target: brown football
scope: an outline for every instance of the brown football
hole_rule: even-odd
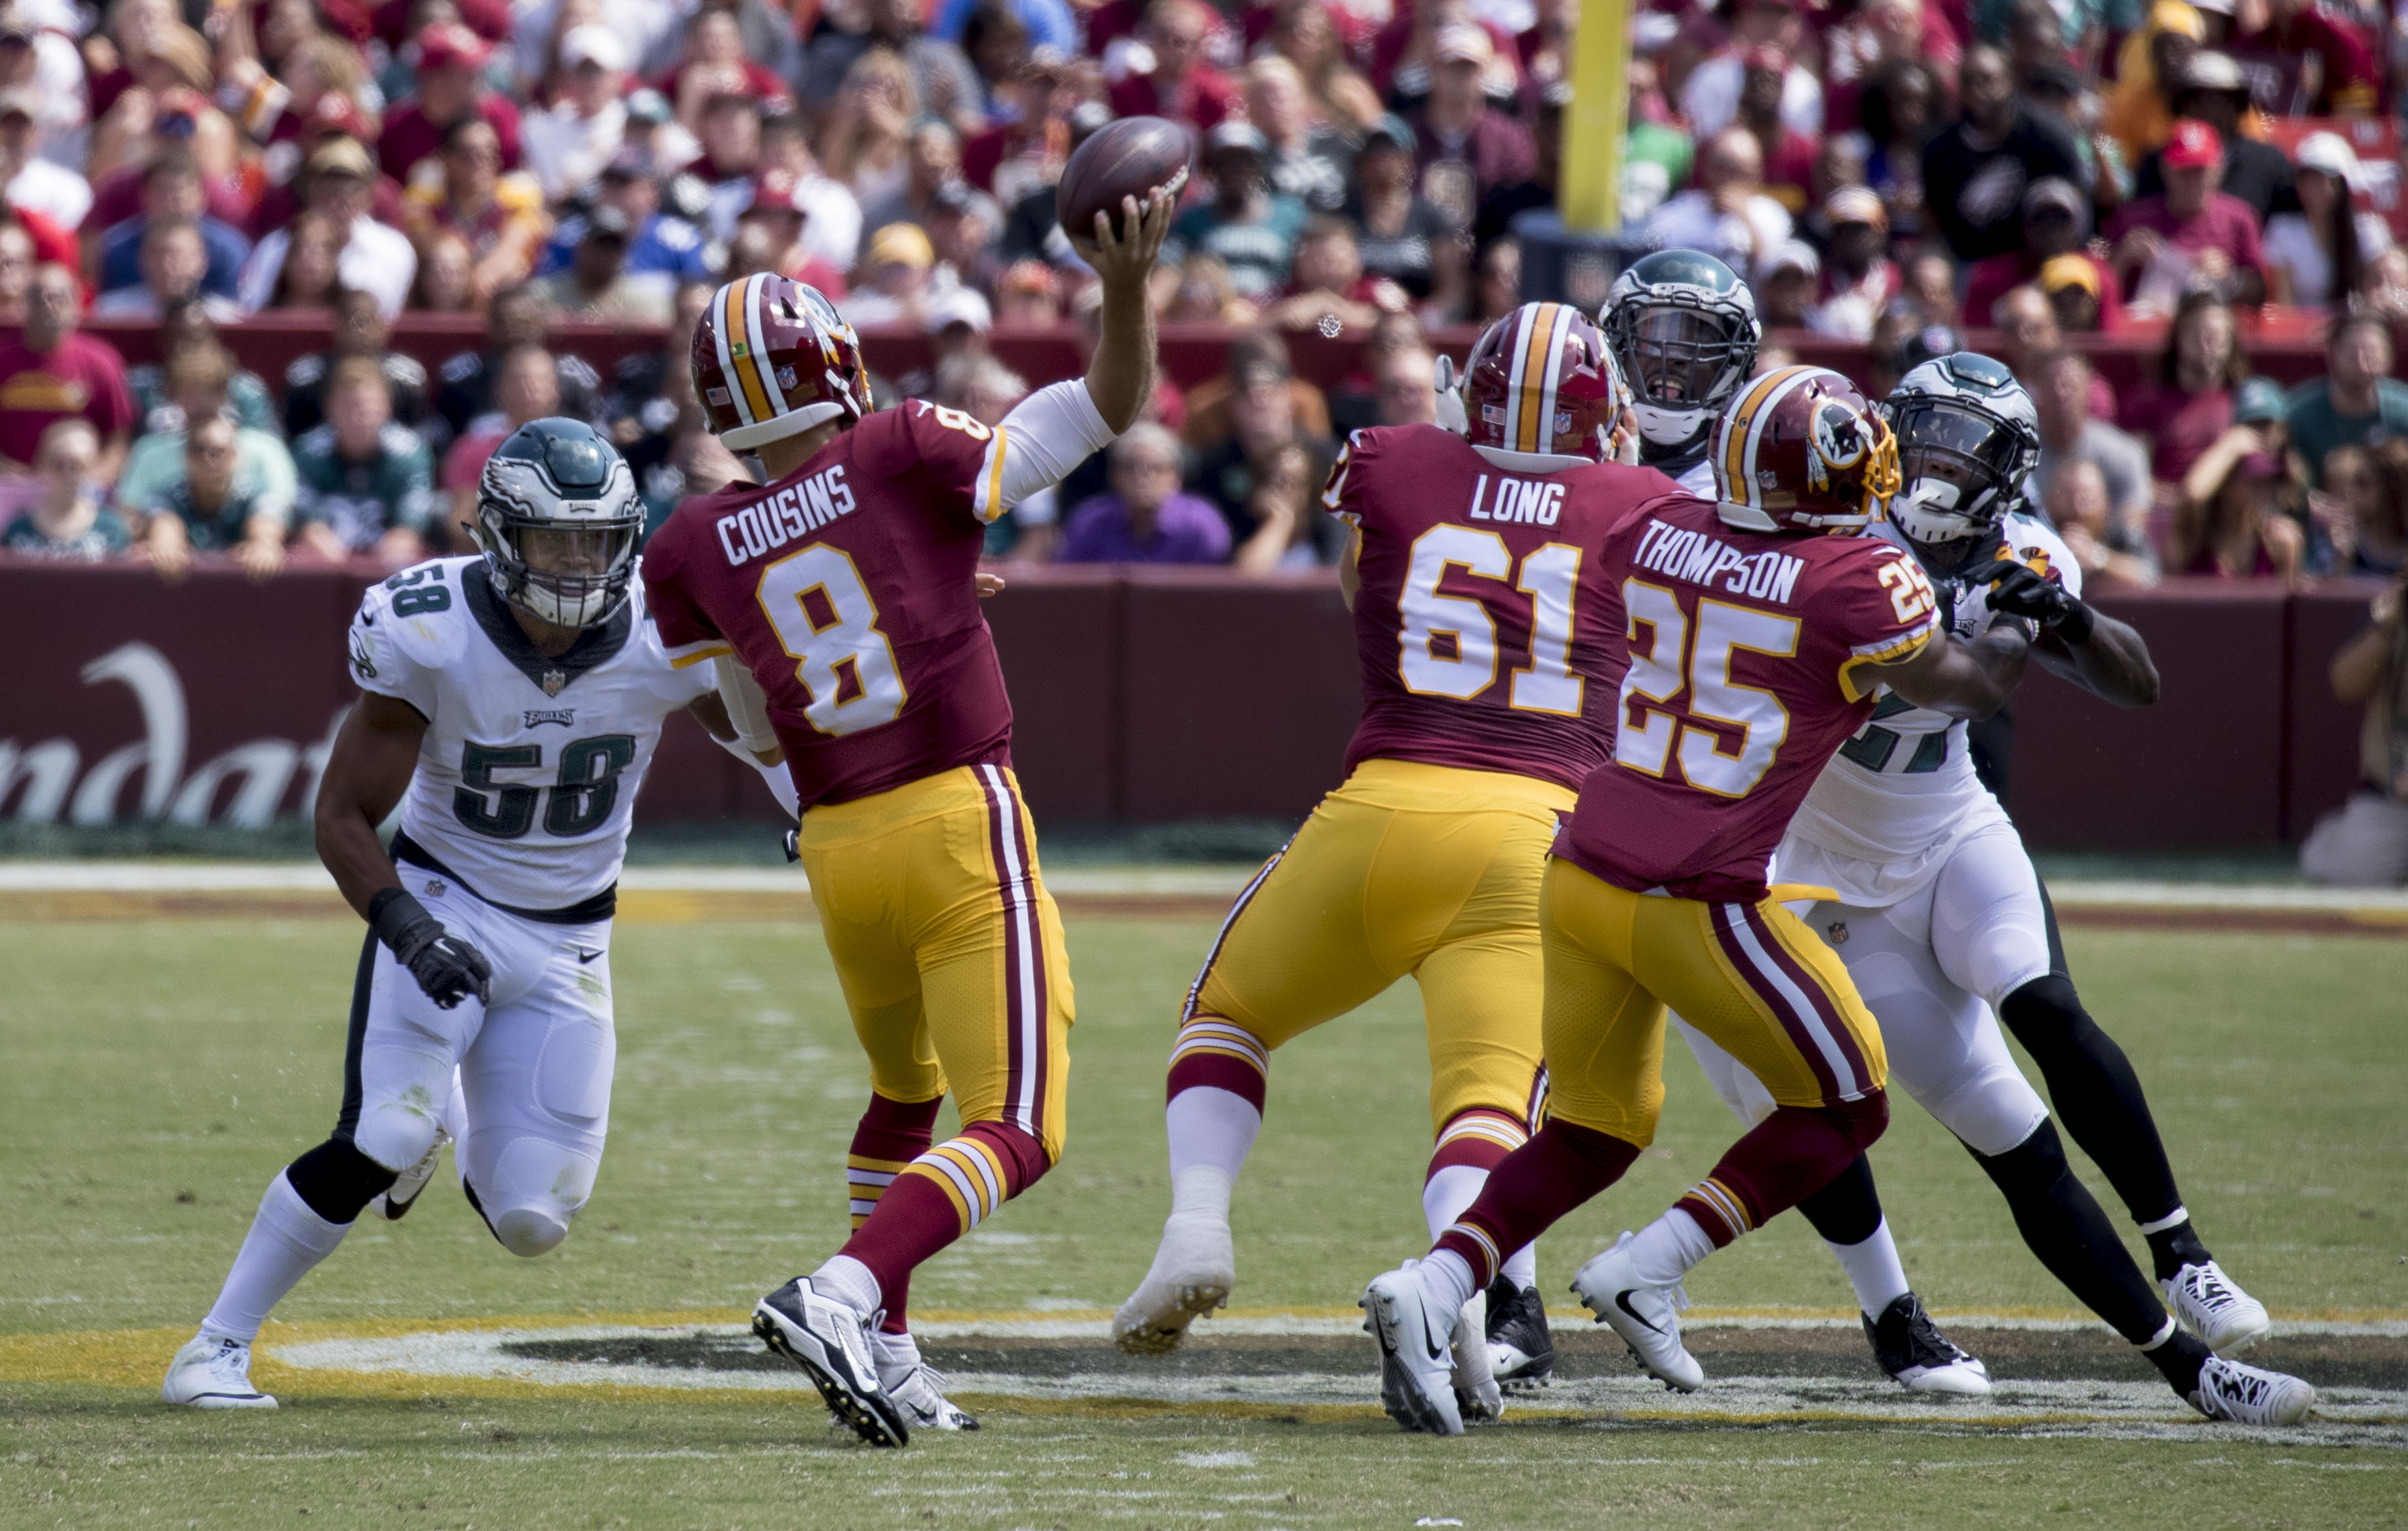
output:
[[[1185,128],[1159,117],[1140,116],[1114,121],[1088,136],[1069,157],[1056,190],[1056,214],[1066,233],[1081,241],[1093,241],[1095,215],[1109,210],[1116,232],[1121,231],[1123,197],[1132,195],[1141,202],[1154,188],[1169,186],[1175,194],[1187,179],[1194,147]]]

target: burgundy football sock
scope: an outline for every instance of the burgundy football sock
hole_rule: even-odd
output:
[[[1030,1135],[997,1122],[966,1124],[960,1135],[916,1156],[886,1189],[877,1206],[839,1252],[861,1262],[878,1281],[883,1303],[908,1289],[910,1273],[919,1265],[963,1236],[1001,1204],[1039,1180],[1051,1166],[1041,1144]]]
[[[874,1093],[853,1136],[846,1161],[852,1227],[859,1231],[904,1167],[930,1148],[942,1096],[921,1102],[903,1102]],[[893,1286],[884,1287],[882,1295],[885,1314],[882,1328],[892,1334],[907,1333],[908,1268]]]
[[[1618,1138],[1555,1119],[1498,1164],[1472,1206],[1439,1238],[1434,1248],[1455,1252],[1471,1267],[1478,1290],[1492,1284],[1504,1257],[1530,1242],[1560,1218],[1613,1184],[1636,1159],[1640,1147]]]
[[[1818,1191],[1844,1170],[1881,1136],[1888,1118],[1885,1092],[1876,1091],[1858,1100],[1823,1108],[1779,1107],[1729,1149],[1709,1178],[1675,1203],[1721,1248]]]

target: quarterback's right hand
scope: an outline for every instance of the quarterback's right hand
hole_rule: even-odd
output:
[[[381,890],[371,898],[369,917],[376,933],[416,980],[423,993],[440,1009],[451,1009],[472,993],[481,1003],[489,1002],[491,969],[488,959],[468,941],[447,932],[412,894],[397,887]]]

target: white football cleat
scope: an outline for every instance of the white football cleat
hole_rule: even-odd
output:
[[[175,1355],[162,1387],[163,1399],[169,1404],[209,1409],[278,1409],[277,1398],[260,1392],[249,1379],[251,1345],[229,1337],[202,1335],[186,1343]]]
[[[1878,1363],[1886,1374],[1910,1391],[1946,1395],[1985,1396],[1992,1391],[1985,1364],[1953,1343],[1942,1333],[1917,1295],[1911,1291],[1893,1300],[1879,1319],[1861,1318]]]
[[[2273,1328],[2264,1306],[2243,1291],[2211,1260],[2205,1266],[2186,1264],[2172,1280],[2160,1283],[2171,1309],[2184,1328],[2221,1357],[2238,1353],[2266,1338]]]
[[[1140,1286],[1116,1309],[1111,1327],[1118,1351],[1130,1355],[1168,1355],[1178,1348],[1194,1320],[1226,1304],[1234,1284],[1234,1246],[1226,1219],[1205,1213],[1173,1213],[1167,1221],[1157,1252]]]
[[[1443,1314],[1430,1300],[1413,1260],[1398,1269],[1382,1274],[1369,1283],[1359,1304],[1368,1313],[1364,1328],[1373,1336],[1381,1352],[1382,1395],[1384,1410],[1406,1431],[1459,1436],[1465,1428],[1453,1384],[1452,1340],[1459,1315]]]
[[[2316,1395],[2313,1386],[2299,1378],[2211,1356],[2202,1364],[2198,1388],[2188,1395],[2188,1401],[2210,1420],[2255,1425],[2294,1425],[2304,1420],[2314,1406]]]
[[[806,1278],[798,1277],[756,1303],[752,1329],[771,1350],[797,1363],[812,1380],[832,1415],[872,1446],[902,1446],[909,1441],[909,1425],[899,1409],[880,1384],[871,1354],[867,1319],[847,1304],[819,1294]]]
[[[434,1141],[422,1158],[399,1174],[391,1187],[372,1197],[366,1209],[384,1221],[398,1221],[409,1211],[435,1174],[443,1148],[452,1140],[452,1133],[438,1126]]]
[[[1502,1389],[1494,1376],[1486,1333],[1486,1295],[1484,1291],[1468,1299],[1457,1318],[1451,1338],[1452,1363],[1449,1379],[1455,1394],[1459,1415],[1465,1424],[1491,1423],[1502,1417]]]
[[[1689,1304],[1681,1285],[1660,1286],[1641,1281],[1633,1270],[1628,1251],[1635,1236],[1626,1230],[1613,1247],[1587,1261],[1575,1275],[1571,1289],[1580,1302],[1618,1333],[1642,1369],[1672,1390],[1693,1392],[1705,1381],[1702,1368],[1681,1343],[1677,1311]]]

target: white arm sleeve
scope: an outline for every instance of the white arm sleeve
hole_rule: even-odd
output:
[[[734,744],[754,755],[781,748],[767,716],[766,697],[756,680],[738,659],[724,654],[713,657],[719,691],[738,737]]]
[[[982,518],[990,521],[1032,494],[1056,485],[1088,456],[1109,445],[1116,436],[1100,414],[1081,378],[1045,386],[1027,396],[1004,418],[990,446],[980,478],[982,484],[997,484],[996,492],[979,495]]]

